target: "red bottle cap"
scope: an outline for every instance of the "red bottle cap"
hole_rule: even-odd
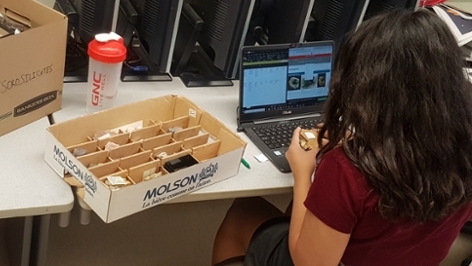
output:
[[[101,62],[108,63],[119,63],[124,61],[126,57],[127,52],[127,48],[123,45],[123,39],[117,34],[113,32],[109,33],[97,34],[94,39],[88,45],[88,53],[89,57]]]

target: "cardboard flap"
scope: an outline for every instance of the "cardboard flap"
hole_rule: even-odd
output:
[[[10,19],[27,27],[27,28],[31,28],[32,24],[30,19],[18,13],[8,9],[9,8],[6,8],[5,13],[6,17]]]
[[[3,0],[0,4],[0,12],[8,17],[31,27],[37,27],[35,26],[51,23],[58,20],[67,20],[67,17],[59,12],[50,8],[43,4],[32,0]]]

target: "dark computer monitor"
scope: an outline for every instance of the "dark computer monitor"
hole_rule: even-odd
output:
[[[305,35],[307,41],[330,40],[334,40],[335,42],[336,50],[347,32],[356,29],[359,24],[363,21],[363,17],[368,6],[369,0],[315,0],[311,14],[311,19]]]
[[[97,33],[104,33],[114,31],[116,26],[116,22],[119,4],[119,0],[70,0],[79,14],[79,24],[76,33],[83,43],[87,44],[92,40]]]
[[[94,38],[95,34],[113,31],[115,30],[119,4],[119,0],[55,0],[54,9],[68,16],[69,21],[68,30],[68,39],[66,55],[64,82],[86,82],[88,73],[88,56],[86,52],[88,43]]]
[[[314,2],[319,0],[293,0],[289,1],[285,0],[275,0],[274,5],[267,17],[267,35],[268,44],[281,44],[302,42],[307,28],[310,17],[310,12],[312,9]]]
[[[294,0],[290,1],[282,0],[256,0],[249,25],[248,31],[246,36],[245,45],[248,46],[255,45],[296,43],[303,42],[305,33],[310,17],[310,12],[315,0]]]
[[[122,76],[122,81],[146,81],[173,80],[169,74],[172,58],[174,43],[177,31],[179,15],[181,11],[183,0],[121,0],[123,6],[126,1],[132,5],[128,8],[134,9],[137,15],[137,22],[135,26],[134,35],[128,47],[129,57],[127,63],[124,67],[124,76]],[[123,7],[120,10],[120,20],[122,15]]]
[[[213,63],[217,68],[221,69],[227,78],[231,79],[235,77],[238,70],[238,63],[240,49],[243,45],[250,18],[254,5],[255,0],[196,0],[191,5],[204,21],[202,33],[198,42],[207,54],[213,59]]]
[[[225,86],[232,85],[231,79],[233,79],[237,76],[239,61],[240,50],[243,45],[254,5],[255,0],[188,0],[184,3],[190,7],[191,12],[183,12],[181,19],[181,24],[187,24],[190,26],[181,28],[191,29],[191,25],[197,25],[197,21],[201,21],[201,29],[193,28],[199,34],[185,34],[179,30],[176,43],[188,43],[189,36],[194,36],[196,42],[189,45],[185,50],[194,50],[188,61],[186,66],[181,73],[174,72],[173,74],[179,76],[186,86],[190,87],[211,86]],[[173,69],[181,69],[178,67],[173,67]]]
[[[268,18],[269,14],[273,11],[276,0],[256,0],[254,6],[250,21],[249,20],[248,30],[246,36],[244,46],[251,46],[257,44],[266,44],[268,41],[267,29],[268,23]]]
[[[370,0],[370,1],[364,16],[364,20],[368,19],[378,14],[401,8],[405,9],[416,10],[416,8],[418,8],[420,0]]]
[[[368,7],[365,14],[364,19],[365,20],[380,13],[391,11],[391,10],[400,8],[405,9],[415,10],[419,7],[420,1],[421,0],[370,0]]]

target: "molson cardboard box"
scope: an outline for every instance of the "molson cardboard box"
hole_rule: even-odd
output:
[[[25,30],[19,34],[0,37],[0,52],[2,64],[0,64],[0,136],[61,109],[67,33],[67,17],[33,0],[0,0],[0,13],[5,17],[25,26]]]
[[[108,223],[141,211],[236,175],[239,171],[240,161],[247,143],[214,117],[183,96],[169,95],[133,103],[84,116],[50,126],[47,130],[45,161],[63,178],[70,184],[78,187],[78,194],[94,211],[104,221]]]

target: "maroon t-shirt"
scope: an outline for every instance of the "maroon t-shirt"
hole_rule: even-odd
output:
[[[370,265],[396,266],[401,265],[438,265],[447,254],[451,245],[462,227],[471,214],[472,205],[469,204],[441,221],[420,223],[408,222],[392,223],[381,217],[376,210],[378,195],[368,184],[362,173],[354,167],[342,148],[337,148],[325,154],[317,168],[313,182],[305,202],[306,208],[327,225],[340,232],[352,234],[341,261],[347,266]]]

